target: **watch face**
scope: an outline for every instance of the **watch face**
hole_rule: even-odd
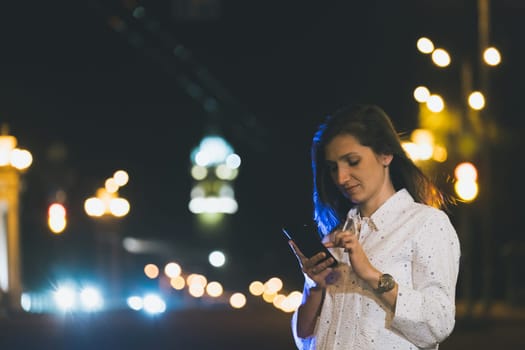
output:
[[[394,288],[395,284],[395,282],[392,276],[388,274],[383,274],[380,278],[379,280],[378,287],[375,292],[382,293],[389,291]]]

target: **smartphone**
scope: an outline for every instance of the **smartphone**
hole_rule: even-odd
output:
[[[309,258],[320,252],[324,252],[326,256],[325,260],[331,257],[335,261],[329,266],[334,268],[337,264],[337,261],[328,249],[322,243],[316,227],[312,224],[300,224],[298,225],[289,225],[282,228],[282,232],[288,240],[293,240],[305,256]]]

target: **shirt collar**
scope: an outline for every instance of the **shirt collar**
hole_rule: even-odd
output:
[[[368,219],[368,224],[372,230],[376,231],[390,224],[398,216],[391,213],[397,213],[405,210],[408,206],[414,202],[413,198],[405,188],[398,191],[384,202]],[[348,216],[353,219],[359,221],[363,219],[360,215],[358,207],[354,207],[349,211]]]

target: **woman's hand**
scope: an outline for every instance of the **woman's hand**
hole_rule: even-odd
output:
[[[370,262],[359,241],[357,236],[353,230],[336,230],[325,237],[324,244],[326,247],[333,248],[337,247],[344,248],[348,255],[352,267],[357,276],[369,283],[375,281],[380,273]]]
[[[331,258],[326,259],[326,255],[323,251],[309,258],[304,255],[298,247],[293,240],[287,241],[294,252],[298,260],[303,273],[305,274],[316,283],[316,286],[311,286],[314,287],[324,288],[334,280],[330,277],[333,271],[333,268],[329,267],[335,260]]]

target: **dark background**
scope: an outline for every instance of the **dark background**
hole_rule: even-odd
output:
[[[365,2],[341,1],[308,2],[298,1],[59,1],[12,2],[0,8],[0,121],[8,123],[10,132],[18,138],[19,146],[31,151],[34,161],[24,178],[21,196],[21,230],[24,283],[27,289],[44,287],[64,273],[91,273],[94,256],[94,233],[101,229],[83,212],[83,202],[118,168],[129,172],[131,181],[119,193],[131,202],[131,213],[116,227],[122,235],[160,242],[167,252],[142,256],[123,255],[123,264],[131,274],[140,275],[143,262],[165,263],[172,258],[193,269],[205,270],[206,250],[216,246],[230,253],[227,268],[220,276],[228,289],[245,288],[252,281],[281,275],[289,287],[300,288],[302,280],[298,266],[279,230],[282,224],[311,218],[311,177],[309,147],[315,128],[325,115],[350,102],[373,103],[383,106],[401,133],[417,129],[418,107],[411,94],[417,84],[433,85],[454,102],[460,92],[460,79],[455,57],[477,60],[477,14],[475,1],[371,1]],[[493,145],[491,202],[494,221],[492,235],[495,267],[503,268],[499,252],[507,243],[522,240],[519,219],[522,193],[518,171],[524,122],[521,96],[524,67],[523,26],[525,7],[520,1],[493,1],[491,6],[490,41],[501,50],[504,62],[490,73],[489,111],[499,130],[498,144]],[[187,208],[191,186],[189,153],[209,130],[220,131],[243,160],[235,186],[239,210],[221,231],[212,235],[197,231],[193,217]],[[46,227],[47,207],[59,191],[66,193],[69,224],[63,235],[53,236]],[[439,70],[416,50],[415,41],[425,34],[453,55],[451,69]],[[470,226],[476,235],[481,204],[473,204]],[[454,164],[445,164],[435,176],[447,179]],[[459,211],[452,209],[451,218],[455,224],[459,219]],[[210,98],[216,102],[213,112],[206,111]],[[503,282],[503,270],[494,275],[495,282]],[[202,92],[196,96],[190,94],[191,84]],[[495,287],[494,293],[500,295],[505,291]]]

